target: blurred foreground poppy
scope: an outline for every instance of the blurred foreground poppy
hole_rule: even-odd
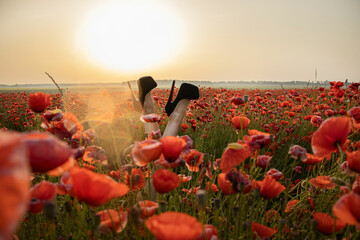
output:
[[[33,213],[39,213],[43,208],[44,203],[45,203],[54,199],[56,195],[56,189],[57,191],[56,185],[50,182],[46,181],[42,181],[31,188],[30,192],[31,196],[31,204],[30,202],[29,210]]]
[[[8,239],[13,231],[16,229],[18,222],[26,211],[29,197],[29,184],[30,170],[27,157],[27,148],[21,144],[21,135],[19,134],[8,132],[4,132],[0,131],[0,199],[0,238]]]
[[[103,174],[98,174],[86,169],[82,168],[74,168],[69,171],[70,175],[68,175],[66,182],[62,189],[63,190],[65,189],[67,193],[75,197],[80,201],[82,201],[91,206],[98,206],[103,204],[114,198],[118,197],[122,197],[128,193],[129,189],[126,184],[122,183],[118,183],[108,176]]]
[[[360,173],[360,152],[359,150],[357,151],[350,152],[346,151],[348,166],[351,170],[356,172],[359,173]]]
[[[337,232],[344,228],[346,225],[344,222],[338,219],[334,219],[329,215],[325,213],[319,212],[315,212],[313,215],[314,219],[318,222],[317,227],[320,232],[326,235],[329,235]],[[334,223],[335,220],[335,225]]]
[[[50,135],[50,134],[34,132],[34,133],[25,134],[22,138],[22,143],[28,148],[29,152],[29,159],[31,167],[34,172],[39,172],[43,173],[51,170],[63,164],[73,155],[72,151],[66,143],[61,141],[54,136]]]
[[[332,209],[332,211],[333,215],[347,224],[360,226],[360,195],[357,194],[353,192],[351,192],[341,197],[334,205]]]
[[[201,235],[203,231],[203,226],[196,218],[184,213],[174,212],[165,212],[161,214],[153,216],[149,218],[145,221],[145,225],[149,230],[154,235],[156,239],[161,240],[166,240],[170,239],[175,240],[190,240],[195,239]]]

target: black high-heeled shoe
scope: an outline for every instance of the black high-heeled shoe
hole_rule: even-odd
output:
[[[146,94],[148,93],[157,86],[157,84],[151,76],[144,76],[146,77],[142,77],[137,81],[139,92],[139,100],[142,106],[143,107],[144,107],[144,103]]]
[[[172,98],[175,85],[175,79],[172,84],[172,86],[169,98],[165,107],[165,111],[169,117],[174,110],[179,101],[183,99],[194,100],[198,99],[199,97],[199,90],[197,86],[187,83],[185,83],[181,84],[181,85],[175,100],[172,103],[171,100]]]

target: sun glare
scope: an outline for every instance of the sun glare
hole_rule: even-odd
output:
[[[153,1],[112,1],[105,4],[95,6],[85,17],[79,28],[77,36],[77,46],[85,55],[89,59],[104,68],[114,71],[128,73],[154,68],[174,58],[184,44],[184,29],[180,19],[173,10]]]

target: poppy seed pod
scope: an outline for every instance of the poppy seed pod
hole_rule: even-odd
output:
[[[199,208],[204,208],[206,204],[206,200],[207,194],[205,190],[201,189],[197,191],[196,196]]]

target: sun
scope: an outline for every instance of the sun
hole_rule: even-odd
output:
[[[170,61],[180,52],[184,45],[185,41],[185,29],[180,17],[177,15],[175,10],[160,4],[154,1],[135,1],[114,1],[108,2],[95,6],[84,18],[78,30],[77,37],[77,46],[85,56],[95,63],[106,69],[118,72],[127,73],[148,70]]]

